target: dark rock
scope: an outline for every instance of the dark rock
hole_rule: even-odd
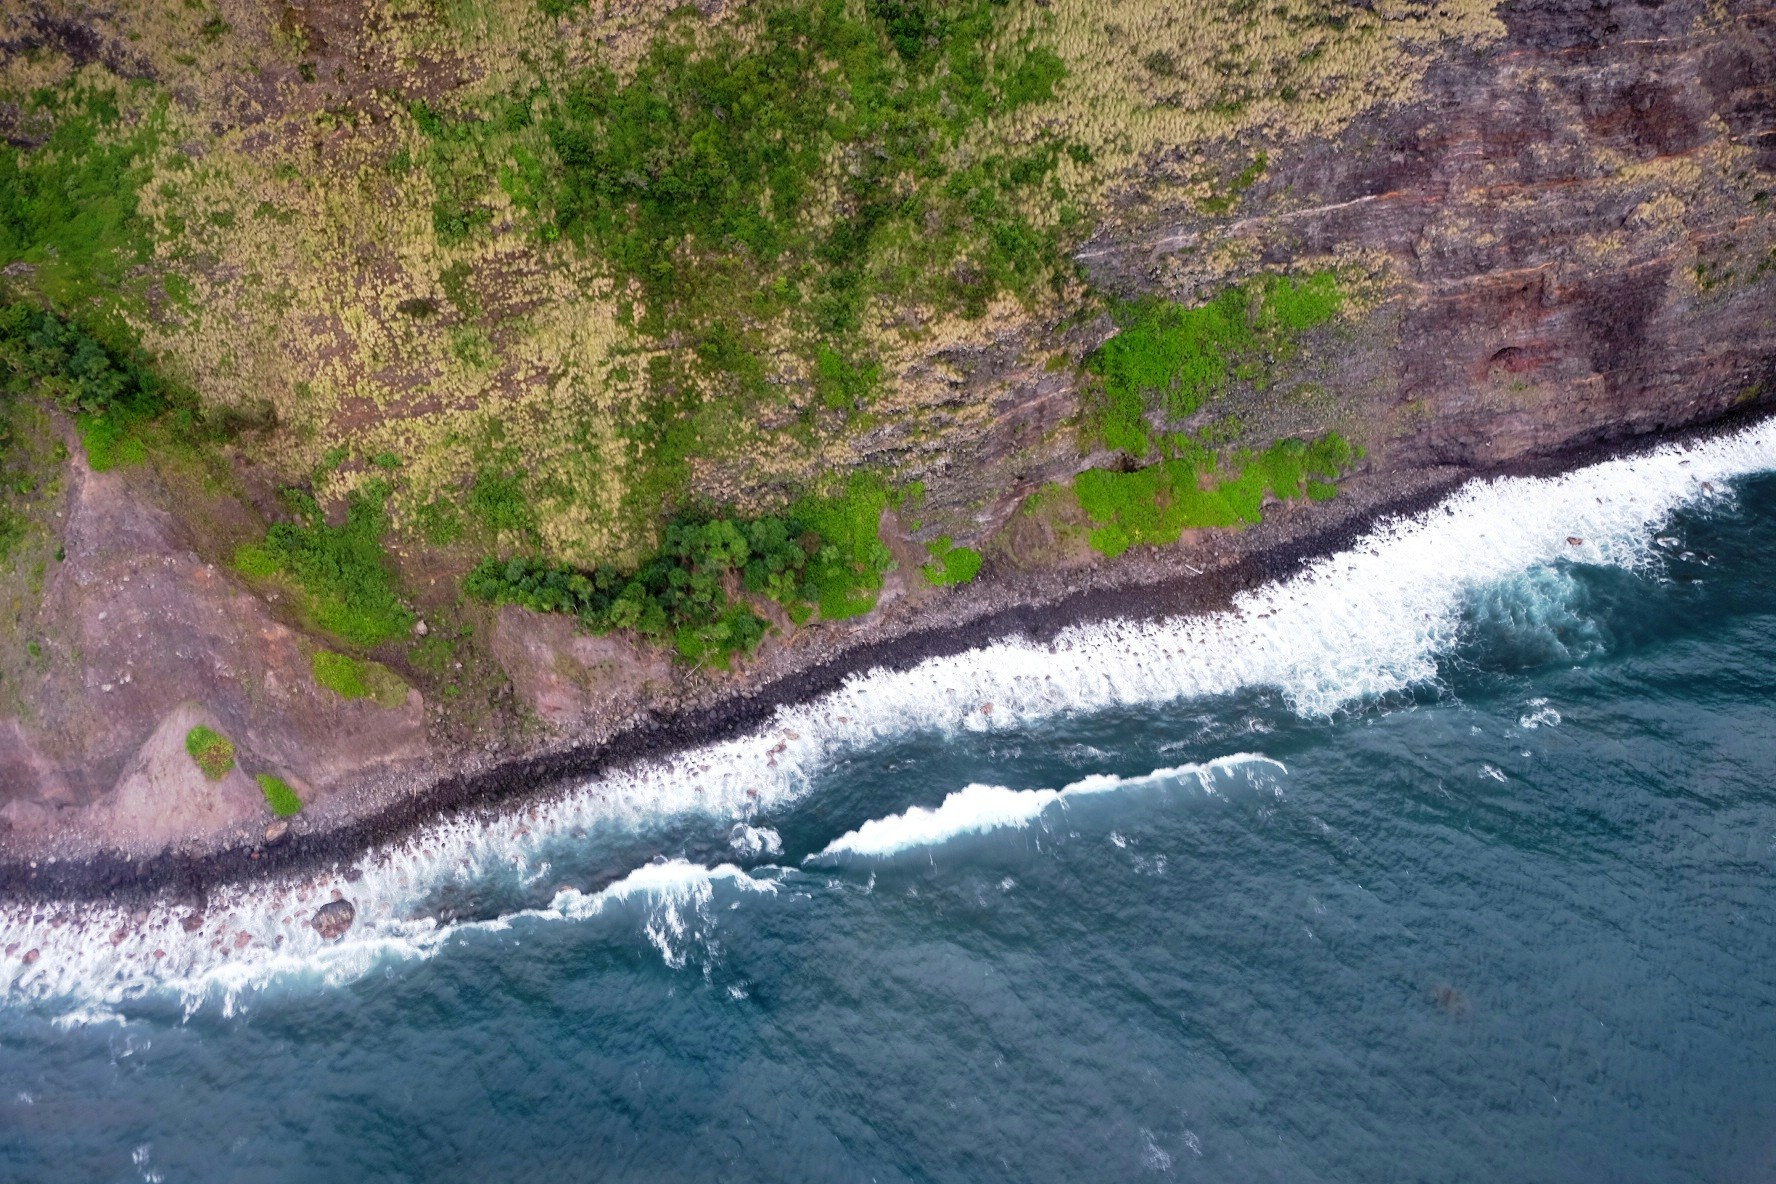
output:
[[[318,909],[311,920],[311,924],[323,940],[332,941],[341,938],[351,927],[355,920],[355,907],[350,901],[341,899],[332,901]]]

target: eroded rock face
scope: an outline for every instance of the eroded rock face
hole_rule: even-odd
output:
[[[168,712],[145,743],[133,755],[113,789],[86,807],[78,824],[82,832],[110,835],[117,850],[133,853],[151,853],[193,836],[255,826],[265,810],[260,791],[238,765],[219,780],[210,781],[185,749],[186,734],[195,726],[217,727],[216,718],[196,704],[185,703]]]
[[[1451,56],[1429,70],[1421,102],[1363,119],[1340,141],[1279,154],[1236,211],[1217,219],[1182,210],[1143,230],[1092,243],[1080,257],[1101,284],[1126,293],[1157,289],[1183,299],[1201,298],[1228,280],[1224,259],[1303,268],[1340,264],[1370,269],[1383,296],[1359,332],[1327,349],[1318,379],[1354,416],[1372,425],[1370,453],[1379,465],[1488,464],[1683,424],[1776,395],[1776,59],[1776,25],[1750,3],[1729,3],[1724,18],[1701,2],[1580,4],[1570,0],[1517,0],[1498,8],[1508,36],[1479,54]],[[1288,430],[1287,412],[1257,404],[1242,414],[1278,414]]]
[[[548,724],[565,732],[582,731],[599,719],[631,712],[650,693],[671,686],[672,664],[665,652],[620,635],[592,636],[582,632],[572,617],[534,613],[507,605],[500,611],[493,636],[494,652],[520,699]]]
[[[77,450],[71,450],[64,558],[49,577],[33,625],[44,640],[45,668],[29,691],[34,711],[0,724],[0,813],[11,836],[26,839],[52,832],[129,854],[152,854],[167,845],[241,830],[254,835],[272,820],[252,775],[267,771],[298,780],[312,797],[323,797],[372,769],[423,759],[429,753],[419,692],[394,710],[366,700],[348,701],[314,683],[310,664],[314,643],[278,620],[269,605],[184,546],[176,520],[130,488],[128,473],[91,473]],[[206,782],[184,749],[185,733],[198,722],[220,731],[236,745],[236,769],[220,782]]]

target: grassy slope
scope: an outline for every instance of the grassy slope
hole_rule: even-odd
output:
[[[374,475],[371,457],[391,453],[404,463],[390,513],[406,525],[428,504],[454,501],[486,470],[522,473],[537,537],[549,552],[580,563],[644,554],[666,507],[693,489],[760,508],[828,466],[854,460],[861,436],[883,425],[915,432],[924,412],[908,371],[938,347],[983,338],[1002,319],[1061,315],[1081,299],[1063,251],[1102,217],[1117,179],[1155,144],[1215,144],[1266,124],[1299,134],[1333,129],[1417,76],[1417,46],[1489,32],[1485,5],[1450,6],[1399,31],[1369,13],[1296,0],[1260,13],[1230,2],[1181,12],[1156,0],[1119,6],[1114,21],[1098,4],[774,2],[736,7],[714,22],[657,10],[609,18],[593,3],[552,16],[530,0],[436,5],[388,0],[355,22],[230,5],[221,28],[209,7],[121,6],[115,32],[162,85],[114,83],[92,65],[76,77],[47,52],[0,75],[0,89],[25,97],[60,73],[61,89],[39,114],[56,130],[38,160],[101,117],[54,118],[70,87],[113,85],[119,114],[97,137],[140,186],[135,209],[118,185],[93,207],[91,249],[39,277],[65,303],[69,269],[117,280],[146,249],[157,277],[118,311],[207,402],[251,410],[268,401],[278,426],[246,446],[289,480],[311,474],[336,447],[348,450],[320,491],[334,496]],[[1168,192],[1210,202],[1236,183],[1205,168],[1171,177]],[[67,172],[120,175],[115,162],[67,164]],[[31,229],[23,258],[42,257],[50,239]]]
[[[867,609],[888,563],[874,530],[886,498],[991,403],[963,409],[937,358],[1018,332],[1040,351],[1040,329],[1098,307],[1066,253],[1106,217],[1176,201],[1225,210],[1263,176],[1266,153],[1228,146],[1335,132],[1369,107],[1410,93],[1433,45],[1481,41],[1497,32],[1487,3],[1463,0],[1402,22],[1318,0],[1288,0],[1260,11],[1236,0],[1192,6],[1132,0],[1111,11],[1086,0],[763,0],[708,19],[663,5],[627,12],[557,0],[367,0],[359,7],[134,3],[89,21],[106,50],[83,66],[45,45],[0,64],[0,96],[19,111],[0,159],[0,257],[26,266],[15,295],[97,342],[118,369],[155,358],[145,415],[184,415],[178,435],[232,446],[274,481],[298,486],[290,522],[237,557],[248,575],[299,584],[310,624],[360,648],[391,642],[414,623],[384,545],[408,554],[535,556],[533,572],[659,574],[635,613],[660,635],[691,656],[740,648],[759,627],[707,586],[744,570],[660,549],[670,522],[785,520],[814,538],[762,596],[831,618]],[[1144,502],[1119,472],[1086,480],[1078,502],[1129,541],[1161,541],[1195,484],[1315,491],[1269,473],[1304,445],[1211,455],[1228,441],[1176,426],[1232,386],[1253,382],[1252,360],[1338,312],[1330,274],[1233,286],[1202,310],[1145,304],[1091,364],[1102,395],[1081,431],[1152,465]],[[972,579],[980,557],[942,537],[925,574],[937,584]],[[88,439],[123,462],[140,455],[125,412]],[[875,461],[868,497],[827,477]],[[513,583],[488,589],[494,600],[542,595]],[[1151,501],[1162,525],[1136,524]],[[596,594],[573,611],[606,613]]]

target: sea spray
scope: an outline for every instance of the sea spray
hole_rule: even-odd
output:
[[[871,671],[812,702],[781,708],[767,726],[745,736],[610,773],[552,799],[490,819],[440,820],[398,844],[364,853],[346,873],[218,889],[200,919],[176,908],[141,919],[109,906],[12,903],[0,908],[0,991],[12,1002],[38,1001],[68,1011],[163,996],[233,1009],[245,992],[272,981],[337,983],[394,959],[429,956],[464,926],[424,914],[424,898],[442,887],[498,879],[537,881],[564,848],[585,847],[598,837],[697,815],[757,829],[757,817],[803,795],[823,765],[875,741],[920,730],[1011,729],[1056,714],[1221,695],[1256,686],[1275,686],[1298,712],[1313,716],[1434,678],[1437,658],[1458,641],[1471,591],[1562,559],[1639,570],[1660,562],[1652,536],[1679,505],[1729,497],[1731,479],[1776,467],[1776,421],[1738,433],[1593,465],[1559,477],[1476,481],[1426,513],[1382,523],[1350,549],[1312,563],[1297,576],[1241,594],[1228,611],[1157,622],[1103,621],[1066,629],[1049,645],[1009,640],[897,672]],[[354,901],[357,921],[339,943],[324,943],[308,922],[316,909],[338,894]],[[578,904],[529,913],[559,918],[586,915]],[[652,898],[677,899],[663,881],[646,890]],[[470,923],[487,930],[510,923],[501,918]]]

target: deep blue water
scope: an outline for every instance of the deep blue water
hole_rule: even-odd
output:
[[[144,1000],[122,1023],[58,1024],[50,1007],[0,1007],[0,1180],[229,1181],[818,1180],[1731,1181],[1776,1177],[1776,476],[1746,481],[1735,506],[1677,518],[1664,564],[1642,573],[1557,562],[1473,591],[1460,644],[1441,656],[1435,681],[1325,717],[1302,718],[1274,691],[1061,718],[1018,730],[900,737],[827,769],[810,792],[764,819],[783,839],[765,890],[724,877],[670,906],[641,894],[587,918],[465,930],[429,959],[396,959],[343,986],[273,985],[231,1015]],[[1072,784],[1093,773],[1136,779],[1047,808],[1036,821],[914,846],[894,856],[803,859],[868,821],[939,803],[973,782],[1026,790]],[[657,853],[709,862],[710,835],[679,823],[584,851],[582,869]],[[1272,757],[1201,779],[1144,774],[1237,752]],[[497,916],[500,887],[450,905]]]

